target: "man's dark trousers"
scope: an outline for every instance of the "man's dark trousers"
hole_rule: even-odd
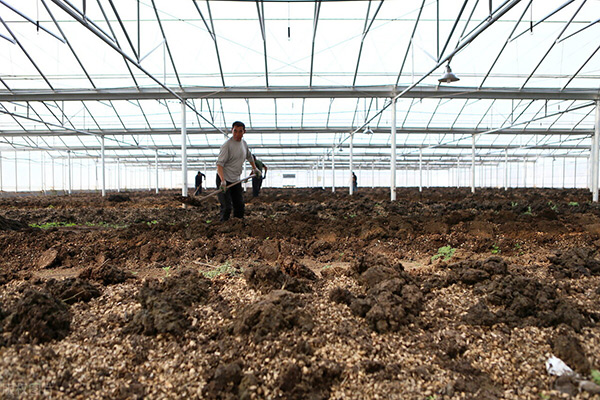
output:
[[[219,193],[217,196],[221,205],[220,214],[221,221],[227,221],[230,217],[232,209],[234,218],[244,218],[244,212],[245,210],[243,194],[243,189],[241,183],[239,183],[232,186],[224,193]],[[216,182],[217,189],[221,187],[221,180],[217,173]],[[232,182],[226,181],[228,187]]]

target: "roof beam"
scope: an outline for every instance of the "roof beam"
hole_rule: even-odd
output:
[[[104,89],[24,89],[0,90],[0,101],[44,101],[117,100],[172,99],[175,94],[177,98],[190,99],[197,98],[212,99],[295,98],[361,98],[365,97],[388,98],[395,97],[410,87],[403,86],[381,85],[378,86],[344,87],[323,86],[319,87],[270,87],[268,91],[261,87],[186,87],[182,89],[168,90],[164,88],[126,88]],[[575,88],[562,90],[555,88],[527,88],[523,89],[506,87],[498,88],[481,88],[449,86],[424,86],[411,88],[401,96],[407,98],[446,98],[469,99],[526,99],[571,100],[600,100],[600,93],[597,88]]]

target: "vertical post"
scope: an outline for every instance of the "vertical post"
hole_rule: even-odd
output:
[[[374,160],[372,163],[372,188],[376,187],[375,186],[375,175]]]
[[[475,194],[475,134],[473,134],[472,137],[472,147],[471,151],[472,155],[471,160],[471,192]]]
[[[187,198],[188,194],[188,188],[187,165],[187,143],[186,110],[186,104],[184,99],[181,103],[181,137],[182,167],[182,196]]]
[[[596,100],[595,123],[595,127],[592,145],[593,146],[592,151],[593,156],[592,159],[592,184],[593,202],[598,202],[598,192],[599,166],[598,161],[599,148],[598,150],[600,131],[600,101]]]
[[[574,159],[574,180],[573,187],[576,188],[577,186],[577,162],[578,158],[576,156]],[[1,191],[1,187],[0,189]]]
[[[457,160],[456,178],[456,187],[459,188],[460,188],[460,157],[458,157]]]
[[[353,195],[354,188],[353,177],[352,175],[353,171],[353,136],[352,133],[350,137],[349,152],[349,168],[350,174],[349,195]]]
[[[52,156],[51,160],[51,164],[52,182],[52,190],[55,190],[55,174],[54,163],[54,159]]]
[[[392,101],[391,114],[392,112],[391,125],[391,163],[390,168],[391,180],[390,184],[391,198],[390,196],[391,201],[396,201],[396,102],[396,98],[393,98]]]
[[[524,183],[523,187],[526,188],[527,188],[527,161],[528,160],[524,159],[524,170],[523,168],[524,174]]]
[[[67,151],[68,155],[68,193],[71,194],[72,194],[72,168],[71,151],[69,150]]]
[[[551,182],[550,187],[553,188],[554,188],[554,166],[555,160],[554,156],[551,160]]]
[[[106,197],[106,180],[105,159],[105,139],[103,134],[101,137],[101,189],[102,197]]]
[[[332,192],[335,192],[335,145],[332,149],[332,166],[331,164],[332,170]]]
[[[537,157],[536,157],[533,162],[532,168],[533,170],[533,187],[535,188],[537,187],[536,178],[536,171]]]
[[[506,148],[505,150],[505,169],[504,188],[506,192],[508,188],[508,152]]]
[[[155,153],[155,193],[158,194],[159,192],[159,177],[158,158],[158,151],[156,148]],[[205,168],[206,170],[206,165]]]
[[[44,195],[46,193],[45,188],[45,168],[44,170],[45,164],[44,166],[45,160],[45,156],[44,152],[41,152],[41,164],[40,162],[41,168],[40,174],[41,180],[41,191]],[[0,191],[1,189],[1,175],[0,177]],[[1,173],[1,167],[0,169],[0,175]]]
[[[247,172],[246,170],[247,164],[248,163],[244,162],[243,167],[243,177],[246,177]],[[244,191],[248,190],[247,189],[248,180],[242,184],[242,186]]]
[[[15,151],[14,159],[15,185],[15,194],[18,190],[18,175],[17,171],[18,169],[18,165],[17,152]]]
[[[325,187],[325,156],[323,156],[322,161],[322,188],[324,191]]]
[[[28,155],[28,192],[30,192],[32,191],[31,182],[31,153],[29,150]]]
[[[563,190],[565,188],[565,184],[566,168],[566,157],[563,157],[562,175],[562,186]]]
[[[419,148],[419,192],[422,192],[423,181],[422,166],[422,148]]]
[[[120,176],[120,158],[117,157],[117,192],[120,192],[121,187]]]

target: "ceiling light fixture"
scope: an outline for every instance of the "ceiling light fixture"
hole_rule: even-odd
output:
[[[449,83],[459,81],[459,79],[452,71],[450,67],[449,62],[446,66],[446,70],[445,73],[437,80],[441,83],[444,82]]]

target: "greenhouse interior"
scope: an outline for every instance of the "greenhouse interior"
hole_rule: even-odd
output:
[[[182,188],[197,171],[214,174],[220,145],[229,137],[232,121],[243,121],[247,127],[245,138],[253,153],[273,170],[264,186],[348,188],[351,170],[365,186],[545,187],[593,189],[596,154],[592,150],[598,127],[598,24],[587,16],[599,14],[596,1],[537,2],[529,1],[482,2],[478,1],[189,1],[181,2],[135,1],[117,2],[88,1],[2,1],[0,35],[3,61],[0,72],[1,191],[61,191]]]
[[[598,201],[600,153],[600,0],[0,0],[0,399],[231,400],[599,400],[600,393],[600,205]]]

